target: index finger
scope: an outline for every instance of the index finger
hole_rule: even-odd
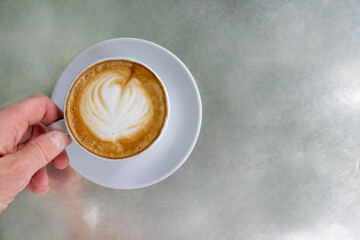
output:
[[[21,100],[15,103],[0,109],[0,154],[5,155],[11,152],[11,149],[18,144],[23,135],[29,126],[40,122],[41,123],[46,126],[55,121],[63,117],[62,111],[46,96],[42,94],[36,94]]]

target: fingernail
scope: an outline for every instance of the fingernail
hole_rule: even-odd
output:
[[[68,141],[66,134],[60,131],[54,131],[54,132],[50,134],[50,138],[55,146],[56,146],[57,150],[59,153],[63,151],[67,145]]]
[[[72,140],[70,136],[68,135],[67,134],[68,140],[68,144],[69,146],[72,142]]]

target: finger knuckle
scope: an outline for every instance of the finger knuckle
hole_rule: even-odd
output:
[[[32,155],[34,159],[38,159],[42,161],[43,165],[47,165],[46,164],[48,161],[48,157],[45,150],[42,145],[35,141],[31,141],[28,143]]]
[[[37,93],[32,95],[31,96],[31,97],[36,98],[49,98],[47,96],[41,93]]]

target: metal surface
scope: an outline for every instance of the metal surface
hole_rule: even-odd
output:
[[[36,92],[50,93],[59,75],[68,62],[83,49],[102,40],[115,37],[138,37],[158,43],[176,54],[188,67],[197,81],[203,101],[203,124],[198,144],[188,160],[175,174],[158,184],[141,190],[122,191],[103,188],[85,180],[70,169],[58,171],[50,167],[51,191],[43,197],[24,191],[0,217],[0,239],[274,239],[358,239],[360,235],[360,123],[360,6],[358,1],[337,1],[333,0],[311,1],[260,1],[104,1],[100,2],[90,1],[0,1],[0,99],[3,106]]]

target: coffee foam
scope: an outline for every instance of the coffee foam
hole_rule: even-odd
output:
[[[75,82],[69,92],[66,104],[66,117],[69,128],[78,143],[91,152],[102,157],[119,159],[132,156],[141,152],[151,145],[160,134],[165,123],[167,115],[167,104],[164,90],[161,83],[153,73],[145,67],[137,63],[124,60],[109,60],[91,66],[80,75]]]
[[[116,71],[102,73],[84,89],[80,101],[79,109],[84,121],[96,136],[103,141],[110,141],[115,142],[122,138],[129,138],[140,129],[145,126],[152,116],[152,104],[150,99],[140,81],[136,78],[131,78]]]

